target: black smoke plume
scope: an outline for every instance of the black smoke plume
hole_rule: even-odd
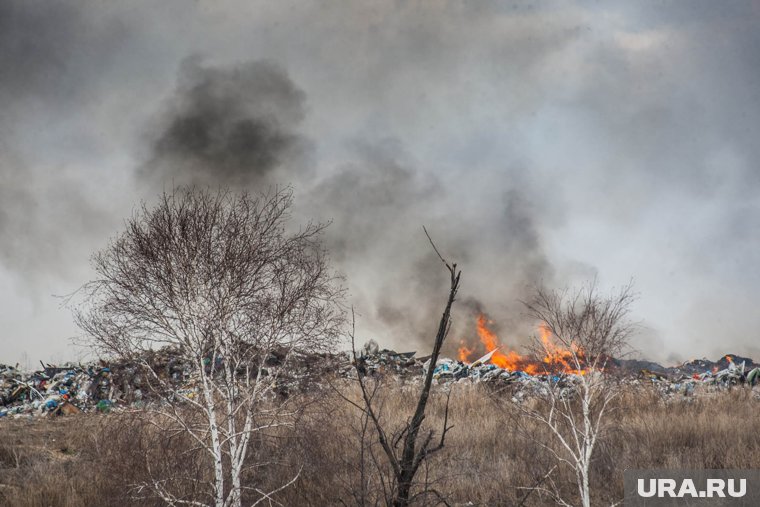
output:
[[[303,170],[306,144],[296,130],[304,115],[304,93],[298,89],[280,66],[270,61],[258,61],[240,64],[230,68],[204,66],[198,57],[190,57],[182,63],[176,88],[153,136],[150,158],[141,169],[141,176],[160,182],[247,187],[265,184],[276,169],[280,171],[276,179],[282,179],[290,171]]]

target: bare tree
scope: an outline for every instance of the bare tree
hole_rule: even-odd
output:
[[[331,272],[319,239],[325,225],[309,224],[292,233],[285,232],[293,197],[290,190],[277,190],[255,197],[223,190],[216,191],[182,188],[163,194],[155,207],[142,206],[126,223],[126,230],[92,258],[97,278],[83,287],[84,303],[75,312],[76,321],[99,352],[142,364],[147,382],[163,402],[153,405],[155,423],[168,430],[179,430],[190,436],[208,462],[207,501],[185,498],[172,489],[172,477],[156,477],[148,487],[167,503],[239,507],[245,498],[253,504],[271,501],[273,491],[262,491],[255,479],[258,464],[246,462],[253,434],[288,423],[292,408],[276,395],[284,370],[294,353],[332,348],[341,333],[344,320],[341,280]],[[185,368],[185,379],[180,383],[166,374],[166,369],[146,359],[161,348],[169,348],[175,360]]]
[[[586,287],[574,292],[539,289],[531,300],[524,303],[530,316],[540,322],[541,335],[533,340],[534,353],[540,356],[564,361],[573,373],[556,377],[550,376],[545,390],[538,393],[534,404],[527,403],[518,407],[529,420],[537,421],[549,430],[553,439],[547,442],[539,442],[556,460],[558,464],[569,467],[575,475],[581,506],[591,506],[590,473],[594,450],[606,427],[606,419],[611,409],[610,403],[620,394],[620,386],[608,371],[609,361],[625,352],[629,338],[634,328],[628,317],[634,295],[630,284],[611,297],[600,296],[593,281]],[[531,488],[549,493],[558,504],[570,506],[569,502],[562,497],[550,474],[541,480],[548,485]]]
[[[354,363],[362,396],[362,405],[346,399],[362,411],[364,417],[371,422],[380,444],[392,470],[392,480],[389,486],[390,504],[396,507],[406,507],[419,495],[434,495],[446,503],[439,492],[426,486],[418,495],[412,495],[412,490],[415,485],[415,477],[421,465],[425,464],[430,456],[444,447],[446,434],[452,428],[448,424],[448,396],[446,403],[443,425],[438,440],[434,441],[435,431],[430,429],[421,436],[421,432],[430,395],[434,371],[443,344],[450,330],[451,310],[459,288],[461,272],[455,263],[449,264],[441,255],[426,230],[424,231],[436,253],[449,272],[450,284],[448,297],[439,324],[427,370],[414,412],[402,428],[390,431],[382,423],[376,401],[379,385],[369,386],[363,372],[356,352],[354,331],[351,336]]]

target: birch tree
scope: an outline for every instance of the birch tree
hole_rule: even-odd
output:
[[[549,379],[546,386],[530,404],[520,405],[519,409],[528,419],[536,422],[548,429],[552,439],[537,442],[552,455],[558,465],[568,467],[575,476],[580,504],[584,507],[591,507],[590,472],[595,449],[606,428],[613,400],[622,392],[616,378],[609,370],[612,359],[624,353],[634,327],[628,318],[630,306],[635,298],[630,284],[608,298],[599,294],[593,282],[586,287],[574,292],[539,289],[531,300],[524,302],[530,316],[539,322],[541,333],[533,339],[533,351],[537,356],[549,359],[552,364],[563,363],[571,373],[558,375],[548,371]],[[536,488],[549,494],[556,503],[568,507],[573,505],[562,496],[549,474],[544,482],[549,486]]]
[[[283,373],[295,354],[330,349],[341,334],[344,318],[341,281],[329,268],[327,256],[320,243],[323,224],[308,224],[293,232],[286,230],[293,193],[281,190],[258,196],[221,191],[182,188],[163,194],[155,206],[142,205],[126,223],[126,229],[103,250],[95,254],[92,261],[97,278],[83,287],[84,303],[75,312],[75,319],[101,354],[142,364],[146,384],[160,401],[151,405],[149,419],[166,431],[180,432],[190,437],[207,463],[205,498],[186,498],[182,493],[181,478],[157,476],[136,488],[141,492],[150,491],[170,505],[213,505],[217,507],[237,507],[270,501],[277,490],[296,482],[299,473],[273,490],[262,490],[255,476],[266,463],[251,463],[247,460],[254,435],[290,422],[293,408],[277,390],[283,386]],[[168,376],[165,369],[146,359],[163,348],[186,370],[180,380]]]

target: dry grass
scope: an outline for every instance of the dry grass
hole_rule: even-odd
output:
[[[160,505],[145,499],[131,499],[129,486],[147,479],[147,466],[160,467],[202,479],[205,473],[200,458],[180,436],[169,439],[139,419],[120,414],[107,416],[85,415],[68,418],[0,421],[0,503],[13,506]],[[664,402],[655,392],[642,390],[621,397],[609,419],[610,427],[597,449],[593,478],[594,498],[601,505],[622,497],[622,471],[627,468],[760,468],[760,434],[756,426],[757,400],[748,390],[738,389],[708,397]],[[529,425],[513,410],[504,393],[492,393],[480,385],[457,384],[452,388],[450,420],[454,425],[444,448],[420,474],[453,505],[471,502],[475,505],[518,505],[536,482],[555,464],[536,442],[549,439],[543,428]],[[246,480],[267,489],[288,480],[303,466],[297,485],[282,492],[277,499],[285,505],[306,506],[345,505],[383,505],[382,477],[388,469],[369,432],[362,443],[362,414],[333,392],[310,399],[296,427],[259,439],[254,450],[257,459],[265,458],[272,464],[249,475]],[[414,407],[415,386],[386,385],[382,394],[384,423],[389,427],[400,427]],[[566,498],[575,498],[571,471],[559,469],[552,476]],[[439,429],[445,399],[438,391],[425,424]],[[550,501],[533,492],[523,505],[549,505]],[[178,485],[190,497],[203,498],[201,489],[193,490],[191,481]],[[343,394],[354,400],[358,395],[353,387],[345,387]],[[430,495],[418,503],[435,504]]]
[[[75,416],[67,418],[36,420],[5,420],[0,423],[0,501],[7,505],[70,506],[102,504],[102,498],[98,499],[101,480],[96,470],[85,467],[85,462],[81,457],[81,452],[87,445],[87,439],[92,421],[84,416]]]

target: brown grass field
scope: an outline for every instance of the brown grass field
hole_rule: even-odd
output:
[[[197,453],[182,435],[167,436],[129,412],[106,415],[85,414],[55,418],[0,419],[0,504],[18,506],[163,505],[160,501],[144,496],[134,485],[145,482],[150,473],[182,474],[187,478],[175,486],[188,497],[201,498],[194,481],[208,473]],[[625,468],[760,468],[760,432],[757,425],[760,403],[748,387],[702,396],[665,400],[652,389],[638,388],[620,397],[608,419],[608,428],[595,452],[593,479],[594,505],[607,505],[623,496],[622,473]],[[484,385],[456,384],[452,390],[449,419],[453,425],[443,450],[435,455],[420,473],[420,480],[438,492],[449,505],[553,505],[551,499],[531,490],[556,464],[538,442],[551,442],[544,428],[523,421],[504,393],[493,393]],[[267,464],[249,472],[246,481],[271,490],[300,473],[297,483],[277,494],[276,501],[288,506],[384,505],[383,484],[388,467],[369,431],[362,440],[362,414],[330,389],[299,401],[305,409],[293,426],[258,438],[251,458]],[[384,424],[389,428],[400,427],[413,409],[415,386],[386,385],[382,393]],[[559,467],[550,475],[565,498],[576,501],[573,471]],[[425,423],[432,428],[440,428],[445,396],[438,390]],[[431,494],[419,499],[418,505],[436,505],[441,501]],[[356,389],[344,386],[343,395],[356,399]]]

